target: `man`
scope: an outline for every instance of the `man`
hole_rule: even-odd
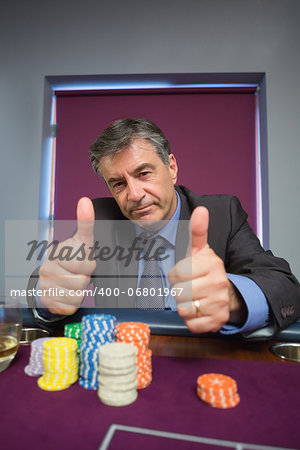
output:
[[[115,247],[120,240],[128,242],[128,234],[135,240],[141,230],[151,231],[155,239],[159,238],[168,261],[164,266],[162,257],[157,263],[160,286],[169,288],[166,293],[159,308],[176,309],[190,330],[196,333],[215,332],[248,334],[258,329],[268,329],[269,335],[290,324],[300,316],[300,287],[285,261],[264,250],[247,223],[247,216],[236,197],[230,196],[197,196],[183,186],[175,187],[178,169],[175,157],[170,152],[168,141],[157,126],[145,119],[125,119],[114,122],[100,135],[90,149],[91,161],[94,169],[103,179],[113,195],[113,199],[95,199],[93,203],[85,197],[78,202],[77,212],[78,228],[73,237],[60,244],[59,248],[72,247],[75,253],[83,248],[96,248],[94,244],[105,230],[94,230],[94,220],[121,220],[130,227],[115,237],[107,233],[109,244]],[[90,258],[86,257],[69,260],[47,259],[39,269],[39,286],[45,293],[49,288],[58,287],[66,294],[55,298],[46,294],[38,300],[38,306],[48,308],[43,320],[74,314],[83,300],[83,295],[69,295],[71,291],[84,289],[92,278],[95,284],[109,286],[111,271],[118,274],[119,261],[111,257],[105,277],[103,258]],[[148,263],[141,259],[131,268],[130,277],[134,266],[136,273],[132,286],[137,294],[139,287],[152,276],[142,274]],[[181,239],[179,220],[190,220],[190,240]],[[107,298],[106,306],[123,306],[121,299]],[[120,280],[125,279],[126,286],[127,269],[123,267],[125,275],[119,274]],[[139,307],[140,301],[138,294],[133,305]],[[145,299],[146,307],[151,307],[149,299]],[[96,303],[104,299],[97,297]]]

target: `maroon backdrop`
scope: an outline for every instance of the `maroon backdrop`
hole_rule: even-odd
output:
[[[75,219],[76,203],[81,196],[98,197],[111,195],[102,181],[93,171],[89,159],[89,147],[105,127],[114,120],[127,117],[144,117],[150,119],[160,127],[168,139],[179,166],[178,184],[183,184],[198,194],[224,193],[237,195],[248,213],[250,224],[256,232],[255,117],[255,89],[175,89],[115,91],[57,91],[57,118],[58,128],[56,154],[55,193],[55,219]]]

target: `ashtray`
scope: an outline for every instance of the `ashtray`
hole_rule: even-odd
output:
[[[39,328],[23,328],[22,331],[21,335],[20,344],[31,344],[35,339],[47,337],[49,336],[49,332],[47,330]]]
[[[279,344],[274,344],[270,349],[274,354],[283,359],[298,362],[300,362],[300,343],[277,343]]]

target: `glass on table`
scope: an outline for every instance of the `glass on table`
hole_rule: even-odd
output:
[[[22,311],[18,301],[16,298],[8,297],[0,297],[0,373],[7,368],[15,356],[19,347],[22,329]]]

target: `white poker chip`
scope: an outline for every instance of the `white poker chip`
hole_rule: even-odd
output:
[[[101,402],[109,406],[114,406],[118,407],[122,406],[126,406],[136,401],[138,394],[136,390],[134,390],[128,394],[119,396],[115,395],[109,396],[98,392],[99,400],[100,398]]]
[[[130,344],[124,343],[111,343],[103,345],[99,350],[99,367],[98,390],[98,398],[105,404],[112,406],[124,406],[133,403],[137,398],[137,377],[136,348]]]
[[[133,345],[125,343],[119,343],[115,342],[113,343],[109,343],[102,346],[99,351],[99,355],[103,358],[108,357],[109,359],[118,358],[125,359],[123,358],[130,357],[136,355],[136,349]]]
[[[123,376],[131,374],[136,374],[137,372],[137,368],[132,366],[130,366],[123,368],[111,369],[113,368],[107,368],[105,367],[100,365],[99,368],[99,375],[101,374],[107,376]]]
[[[115,383],[107,382],[109,383],[104,383],[100,376],[99,379],[99,385],[98,385],[101,392],[113,393],[121,393],[128,392],[137,388],[137,379],[134,380],[130,382],[124,383]]]
[[[130,383],[136,381],[137,377],[136,371],[133,371],[127,374],[123,374],[119,375],[120,374],[112,375],[107,375],[102,372],[99,375],[99,382],[101,382],[101,384],[106,385],[111,383],[112,385],[125,384]]]

